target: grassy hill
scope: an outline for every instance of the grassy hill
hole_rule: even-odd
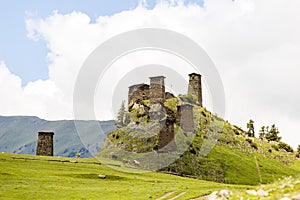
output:
[[[74,120],[49,121],[41,119],[37,117],[23,116],[14,116],[8,117],[0,116],[0,152],[27,154],[35,154],[36,149],[37,135],[38,131],[52,131],[55,133],[54,137],[55,155],[69,157],[73,157],[75,154],[80,152],[85,157],[91,157],[90,152],[94,153],[99,151],[101,143],[107,134],[115,129],[114,121],[75,121],[80,127],[80,129],[84,129],[85,134],[80,135],[85,143],[90,146],[88,150],[84,145],[78,136]],[[99,125],[105,133],[99,133]]]
[[[176,114],[176,106],[183,103],[189,103],[195,105],[193,106],[195,133],[191,134],[183,131],[178,124],[175,124],[175,139],[177,148],[177,152],[173,153],[176,158],[174,163],[166,164],[166,160],[161,158],[154,148],[157,144],[158,138],[155,123],[145,115],[143,105],[150,102],[145,101],[135,109],[130,111],[132,122],[127,126],[114,131],[108,135],[102,148],[98,156],[102,157],[111,158],[113,154],[118,160],[127,159],[140,161],[142,169],[155,169],[153,163],[163,166],[160,171],[182,175],[196,177],[200,179],[225,183],[238,184],[254,185],[270,183],[284,176],[297,176],[299,173],[298,169],[289,167],[296,161],[296,153],[288,152],[281,148],[279,142],[269,142],[263,139],[248,137],[245,131],[238,127],[233,125],[208,111],[204,107],[200,107],[193,103],[193,99],[188,96],[180,96],[182,97],[165,100],[165,108]],[[142,153],[153,151],[152,155]]]
[[[229,189],[233,194],[231,199],[237,199],[240,197],[248,197],[254,199],[246,193],[246,190],[263,188],[272,191],[270,197],[263,198],[258,196],[257,199],[274,199],[279,199],[287,193],[291,195],[296,194],[300,187],[300,179],[296,180],[290,178],[281,180],[270,185],[264,185],[257,187],[241,185],[232,185],[212,182],[181,177],[162,173],[145,171],[126,167],[120,162],[106,159],[82,158],[78,159],[58,157],[47,157],[27,155],[5,154],[0,154],[0,195],[1,199],[121,199],[156,199],[166,195],[166,199],[197,199],[202,196],[208,195],[214,191],[219,191],[223,189]],[[293,183],[293,187],[287,187],[280,190],[277,188],[285,182]],[[299,160],[293,167],[298,169],[300,166]],[[105,179],[98,178],[99,174],[106,175]]]

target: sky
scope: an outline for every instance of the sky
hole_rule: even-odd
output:
[[[295,146],[300,143],[299,131],[300,127],[300,108],[299,104],[300,100],[300,56],[300,15],[298,11],[300,7],[300,2],[296,0],[285,1],[281,0],[208,0],[202,1],[198,0],[182,1],[175,0],[155,1],[114,0],[110,1],[100,0],[71,1],[67,0],[55,1],[51,0],[39,1],[35,0],[21,1],[0,1],[0,22],[1,26],[0,39],[0,90],[2,97],[0,101],[0,115],[32,115],[49,120],[74,118],[73,113],[73,93],[77,76],[83,63],[95,48],[110,38],[124,32],[147,27],[168,29],[189,37],[203,48],[215,64],[223,83],[226,100],[226,113],[225,118],[231,122],[245,128],[247,122],[250,118],[255,121],[256,133],[262,125],[271,125],[275,123],[281,133],[283,140]],[[145,65],[148,57],[148,64],[156,64],[173,65],[176,72],[180,71],[179,61],[166,55],[158,55],[153,52],[142,52],[120,60],[114,64],[124,67],[121,76],[126,79],[130,67],[138,63]],[[114,117],[118,103],[124,96],[113,100],[114,92],[121,90],[117,86],[111,89],[107,83],[107,90],[113,90],[112,94],[104,98],[112,103],[106,108],[98,107],[97,112],[101,121]],[[204,103],[210,109],[209,92],[204,93]],[[170,77],[167,87],[171,88],[175,84]],[[101,94],[96,93],[95,99],[102,98]],[[184,87],[178,91],[184,93]],[[168,74],[167,70],[163,71]]]

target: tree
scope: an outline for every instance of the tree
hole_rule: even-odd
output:
[[[259,132],[259,138],[261,138],[261,139],[265,138],[267,133],[268,133],[269,129],[269,126],[262,126]]]
[[[280,142],[281,138],[279,135],[278,137],[279,133],[278,127],[277,129],[274,123],[271,127],[270,132],[269,130],[265,137],[268,141],[273,141]]]
[[[125,121],[126,112],[125,107],[125,101],[123,100],[121,104],[121,106],[118,112],[117,119],[116,117],[115,125],[119,128],[124,127],[125,125],[124,121]]]
[[[127,126],[130,122],[130,116],[129,112],[126,112],[125,114],[124,121],[124,125]]]
[[[299,143],[297,150],[298,154],[300,154],[300,145]]]
[[[247,130],[248,128],[247,135],[250,137],[255,137],[254,124],[254,122],[251,118],[247,124]]]

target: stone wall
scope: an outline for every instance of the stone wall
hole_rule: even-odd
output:
[[[183,104],[185,105],[181,105],[177,106],[176,123],[186,132],[194,132],[194,125],[193,110],[193,106],[189,104]]]
[[[165,95],[165,99],[170,99],[175,97],[175,95],[169,92],[166,92]]]
[[[200,74],[192,73],[193,74],[189,74],[189,81],[188,90],[188,94],[190,94],[196,97],[197,102],[201,107],[202,105],[202,91],[201,80],[201,76]]]
[[[151,105],[156,104],[158,103],[163,104],[165,100],[165,91],[164,78],[166,78],[162,76],[158,76],[156,77],[150,77],[150,90],[149,97]]]
[[[176,149],[176,145],[174,137],[175,136],[174,129],[174,121],[167,118],[167,119],[161,122],[162,123],[162,127],[159,133],[158,144],[158,150],[161,151],[175,151]]]
[[[53,156],[53,137],[54,133],[52,132],[39,132],[38,135],[38,140],[36,152],[36,155],[47,156]]]
[[[138,102],[138,100],[144,100],[149,99],[149,85],[145,84],[137,84],[139,85],[134,85],[129,87],[128,100],[128,109],[131,109],[135,102]]]

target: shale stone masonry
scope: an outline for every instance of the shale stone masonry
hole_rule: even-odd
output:
[[[194,132],[194,128],[193,111],[193,106],[189,104],[185,104],[177,106],[176,123],[179,124],[182,129],[186,132]]]
[[[165,88],[164,81],[165,77],[163,76],[158,76],[154,77],[150,77],[150,92],[149,96],[150,102],[151,105],[159,103],[163,105],[163,104],[165,100]]]
[[[188,94],[190,94],[196,97],[197,102],[201,107],[202,105],[202,91],[201,80],[201,76],[200,74],[192,73],[193,74],[189,74],[189,79]]]
[[[131,109],[135,102],[137,102],[139,100],[144,100],[149,99],[149,85],[145,84],[137,84],[139,85],[134,85],[129,87],[128,98],[128,109]]]
[[[38,132],[38,140],[36,152],[36,155],[47,156],[53,156],[53,137],[54,133],[52,132]]]
[[[150,77],[150,85],[144,84],[133,85],[129,87],[128,98],[128,110],[133,109],[135,104],[141,105],[146,109],[145,114],[151,119],[160,121],[161,128],[158,134],[158,151],[172,151],[176,150],[176,144],[174,140],[175,136],[174,129],[174,124],[177,123],[186,132],[194,132],[193,106],[189,104],[185,104],[177,106],[176,117],[174,111],[167,109],[164,105],[165,99],[170,99],[176,97],[171,93],[165,91],[164,76],[156,76],[154,77]],[[200,74],[193,73],[189,75],[188,95],[189,94],[193,95],[196,99],[198,105],[202,106],[202,97],[201,78]],[[149,102],[144,102],[145,99]]]

